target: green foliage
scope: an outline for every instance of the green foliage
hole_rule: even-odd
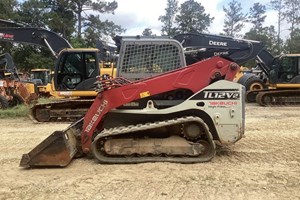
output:
[[[266,14],[266,8],[265,6],[260,4],[261,3],[254,3],[254,4],[250,9],[248,20],[250,22],[253,24],[252,28],[246,33],[245,34],[244,38],[254,40],[261,41],[265,43],[266,44],[266,48],[271,54],[275,55],[279,54],[279,52],[277,48],[277,34],[275,30],[274,26],[263,27],[263,23],[264,23],[266,17],[265,12]]]
[[[277,55],[281,53],[277,51],[277,34],[275,30],[274,26],[268,26],[270,27],[266,27],[262,28],[258,31],[254,29],[252,29],[248,32],[245,34],[244,38],[247,39],[260,41],[264,42],[267,50],[268,51],[273,55]],[[282,43],[282,40],[281,41]]]
[[[142,33],[143,36],[152,36],[155,34],[153,34],[151,29],[149,28],[145,28]]]
[[[46,23],[45,14],[46,4],[39,0],[27,0],[29,1],[24,1],[21,5],[20,3],[20,7],[17,11],[18,16],[16,20],[16,21],[27,24],[33,27],[42,27],[42,28],[46,27]]]
[[[70,41],[71,45],[72,43],[73,48],[87,48],[88,46],[87,47],[83,38],[76,37],[72,37]]]
[[[107,37],[112,37],[125,31],[121,26],[115,24],[111,21],[101,21],[99,15],[90,14],[84,18],[81,16],[84,11],[89,10],[100,13],[113,13],[118,6],[116,1],[109,2],[97,0],[34,0],[18,1],[21,3],[18,5],[16,0],[2,0],[0,4],[1,9],[0,18],[5,19],[13,19],[14,21],[23,23],[33,27],[40,27],[48,29],[61,35],[69,41],[71,41],[72,46],[77,47],[96,47],[96,42],[99,40],[108,40]],[[2,42],[0,45],[0,53],[8,52],[12,54],[16,65],[20,70],[28,71],[32,68],[51,68],[54,64],[54,58],[48,50],[39,47],[26,45],[20,45],[14,46],[7,42]],[[82,27],[84,28],[82,33]]]
[[[118,34],[120,34],[126,30],[120,27],[122,26],[115,25],[114,22],[106,20],[102,22],[99,18],[99,14],[98,16],[90,15],[88,18],[88,22],[87,22],[85,27],[86,27],[84,40],[86,45],[86,47],[94,47],[97,42],[97,41],[102,40],[106,41],[110,39],[107,37],[113,37]]]
[[[196,32],[200,32],[207,31],[208,28],[212,22],[214,18],[209,16],[211,15],[210,14],[206,14],[205,11],[204,7],[199,3],[193,0],[189,0],[180,5],[179,14],[176,16],[175,21],[178,27],[177,30],[179,33]]]
[[[247,14],[243,14],[241,3],[239,3],[235,0],[233,0],[229,3],[228,7],[223,6],[223,10],[225,13],[225,18],[224,23],[223,30],[227,36],[233,36],[237,37],[239,36],[238,34],[242,29],[244,26],[244,21],[246,20]]]
[[[15,14],[14,10],[17,5],[17,1],[15,0],[1,0],[0,3],[1,12],[0,13],[0,19],[13,19],[15,18]]]
[[[280,36],[281,32],[281,25],[284,19],[284,0],[271,0],[270,3],[271,9],[272,9],[277,12],[277,36],[276,49],[278,53],[281,53],[282,49],[282,40]]]
[[[28,116],[29,112],[29,107],[25,105],[19,105],[8,109],[2,110],[0,108],[0,119],[11,118],[21,117],[25,117]]]
[[[54,64],[54,59],[56,59],[52,56],[50,56],[51,54],[49,50],[44,48],[38,48],[34,46],[24,45],[18,45],[18,47],[14,47],[12,50],[12,56],[13,56],[16,67],[22,71],[30,71],[30,69],[35,68],[52,68],[53,70]]]
[[[57,101],[57,99],[55,98],[45,98],[43,97],[38,99],[38,104],[45,104]]]
[[[253,7],[250,8],[250,12],[248,17],[248,21],[252,23],[253,25],[252,29],[258,31],[262,30],[262,25],[265,20],[266,16],[266,6],[263,5],[259,3],[254,3]]]
[[[300,24],[300,0],[286,0],[284,1],[285,7],[285,12],[283,13],[284,17],[286,20],[290,25],[291,34],[291,38],[294,31],[297,27],[296,26]]]
[[[298,28],[296,28],[290,35],[291,37],[286,40],[285,47],[285,51],[288,53],[300,53],[300,29]]]
[[[31,106],[26,105],[22,104],[4,110],[0,109],[0,119],[11,118],[23,117],[27,117],[30,113],[30,108]],[[55,101],[55,99],[49,98],[39,98],[38,101],[39,104],[43,104],[48,103]]]
[[[163,15],[159,16],[158,20],[159,20],[163,23],[162,30],[161,28],[162,35],[174,35],[176,31],[176,30],[173,26],[176,14],[178,11],[178,0],[167,0],[167,6],[165,9],[165,15]]]
[[[76,12],[78,24],[77,35],[80,39],[81,38],[83,22],[88,21],[89,21],[90,25],[92,22],[89,20],[95,15],[91,14],[85,18],[82,17],[82,12],[85,10],[92,10],[99,13],[110,13],[114,14],[115,9],[118,7],[118,3],[116,1],[110,2],[103,1],[97,0],[98,1],[86,0],[74,0],[72,9],[75,14]],[[90,40],[96,40],[96,38],[90,38]],[[109,22],[114,26],[115,26],[113,22]],[[99,18],[98,20],[101,22]]]
[[[17,1],[15,0],[1,0],[0,3],[1,12],[0,13],[0,19],[11,19],[11,20],[15,19],[17,15],[14,11],[14,10],[17,6]],[[6,52],[10,52],[10,50],[12,46],[12,44],[4,42],[0,42],[0,54],[2,54]]]
[[[73,2],[70,0],[42,0],[47,7],[47,11],[44,16],[46,20],[47,26],[53,31],[62,35],[62,36],[68,40],[70,40],[72,34],[75,30],[76,19],[75,15],[72,10],[73,6]]]

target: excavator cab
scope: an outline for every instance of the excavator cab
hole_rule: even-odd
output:
[[[300,66],[299,65],[299,56],[286,56],[281,58],[279,67],[278,72],[279,73],[278,76],[280,82],[283,83],[288,83],[292,82],[296,83],[296,79],[295,79],[298,75],[298,82],[300,82],[299,75],[300,77],[299,70]]]
[[[269,79],[270,84],[283,84],[300,83],[300,63],[299,55],[295,54],[290,54],[288,55],[282,55],[274,58],[274,61],[272,66],[270,70]]]
[[[54,76],[54,82],[56,91],[94,91],[94,84],[93,84],[96,80],[96,78],[100,73],[98,57],[97,56],[98,50],[94,49],[86,50],[88,49],[78,49],[74,50],[68,49],[70,50],[63,50],[60,54],[58,58],[55,71],[58,72]]]

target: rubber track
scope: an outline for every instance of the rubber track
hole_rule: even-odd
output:
[[[215,156],[216,152],[216,147],[211,134],[208,127],[202,119],[198,117],[188,116],[187,117],[177,118],[169,120],[162,121],[150,123],[140,124],[127,126],[117,127],[110,129],[105,129],[96,136],[92,145],[92,151],[95,157],[99,162],[104,163],[132,163],[155,162],[164,162],[187,163],[193,163],[206,162],[211,160]],[[117,136],[119,135],[126,134],[139,131],[143,131],[177,124],[188,123],[186,122],[197,122],[205,126],[207,138],[208,153],[205,155],[197,157],[190,157],[184,156],[180,157],[162,156],[148,156],[140,157],[142,156],[137,157],[131,156],[125,157],[121,156],[117,157],[107,156],[103,152],[99,150],[99,142],[103,139],[107,137]]]

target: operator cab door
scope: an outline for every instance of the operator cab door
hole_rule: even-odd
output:
[[[96,52],[66,52],[61,53],[56,66],[56,72],[54,76],[55,89],[58,91],[94,91],[94,83],[96,80],[96,78],[99,74],[99,68],[97,56]]]

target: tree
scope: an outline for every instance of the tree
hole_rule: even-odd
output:
[[[300,24],[300,0],[285,0],[284,4],[286,9],[285,8],[284,16],[287,21],[291,26],[290,28],[291,34],[292,34],[297,27],[296,26]]]
[[[43,1],[47,6],[45,17],[47,21],[46,22],[47,26],[53,31],[57,33],[60,33],[65,39],[70,40],[72,35],[75,30],[76,19],[74,14],[72,10],[73,5],[73,1],[69,0],[43,0]]]
[[[179,13],[180,14],[176,15],[175,21],[178,27],[177,30],[179,33],[196,32],[200,32],[207,31],[208,28],[212,22],[214,18],[209,16],[211,15],[210,14],[206,14],[205,11],[204,7],[199,3],[193,0],[189,0],[180,5],[179,12]]]
[[[101,40],[108,41],[116,35],[126,31],[122,27],[115,24],[111,21],[105,20],[107,21],[101,21],[98,14],[97,16],[94,15],[90,15],[87,20],[86,24],[85,25],[86,30],[84,31],[84,35],[85,47],[95,47],[97,41]]]
[[[18,45],[18,47],[12,49],[12,56],[14,60],[14,62],[18,69],[22,71],[30,71],[30,69],[35,68],[48,68],[53,69],[54,65],[54,56],[50,56],[51,54],[47,49],[41,48],[37,48],[36,46],[28,45]]]
[[[254,4],[250,9],[249,15],[248,17],[248,21],[253,24],[252,30],[260,31],[262,29],[262,25],[265,20],[266,16],[265,14],[266,12],[266,6],[259,3],[254,3]]]
[[[283,10],[284,10],[284,6],[283,1],[285,0],[271,0],[270,4],[272,9],[276,11],[277,11],[277,47],[276,47],[278,52],[280,53],[282,48],[281,47],[281,42],[282,40],[280,36],[281,30],[281,24],[284,19]]]
[[[168,0],[167,2],[167,6],[165,9],[165,15],[160,15],[158,19],[163,23],[162,30],[161,28],[162,35],[174,35],[176,30],[173,26],[176,14],[178,11],[178,0]]]
[[[298,48],[298,44],[295,42],[299,40],[299,29],[298,25],[300,24],[300,0],[284,0],[285,8],[284,16],[286,20],[290,26],[290,37],[286,42],[286,43],[288,46],[288,52],[292,53],[292,52],[296,53],[296,52],[299,53],[299,50],[295,52],[296,49]]]
[[[74,47],[95,47],[98,40],[102,40],[125,31],[124,29],[110,21],[101,21],[98,15],[89,14],[84,18],[80,15],[87,10],[93,10],[99,13],[113,13],[117,6],[117,2],[114,1],[110,3],[108,2],[97,0],[31,0],[21,1],[18,5],[16,0],[3,0],[0,2],[1,10],[0,17],[4,19],[12,19],[18,22],[23,22],[33,27],[42,27],[60,34],[65,38],[70,41]],[[11,52],[15,61],[16,65],[28,70],[31,68],[41,67],[46,68],[54,65],[52,56],[48,49],[36,46],[22,45],[17,45],[12,48],[11,44],[6,42],[3,46],[1,42],[0,51]],[[7,45],[9,47],[4,50],[1,48]],[[82,21],[77,24],[77,18]],[[85,29],[81,30],[82,26]]]
[[[30,26],[34,27],[38,27],[45,28],[47,22],[45,14],[47,13],[46,10],[47,6],[45,3],[45,2],[38,0],[28,0],[21,4],[17,12],[18,13],[18,17],[16,20],[16,21],[27,24]]]
[[[263,27],[263,23],[264,23],[266,17],[265,12],[266,14],[266,6],[262,5],[259,3],[254,3],[254,4],[250,9],[249,15],[247,21],[253,24],[252,28],[247,32],[245,34],[244,38],[254,40],[265,42],[266,46],[269,52],[274,53],[276,52],[276,54],[278,53],[275,48],[274,44],[276,44],[276,36],[273,35],[276,34],[274,27],[274,26],[267,27]]]
[[[278,42],[277,34],[278,35],[276,31],[274,26],[272,24],[271,26],[265,27],[263,30],[262,34],[266,36],[267,36],[266,43],[266,47],[269,52],[273,55],[280,55],[278,54],[282,53],[277,47],[277,41],[280,47],[281,46],[283,45],[283,41],[280,37]]]
[[[67,39],[75,42],[81,46],[85,46],[84,41],[92,42],[100,38],[99,33],[104,33],[110,30],[113,32],[118,32],[121,27],[116,25],[110,21],[106,21],[102,22],[99,17],[99,15],[95,15],[95,13],[114,13],[114,11],[118,5],[116,1],[109,2],[97,0],[42,0],[49,5],[50,10],[48,13],[48,17],[49,19],[48,24],[51,30],[62,34]],[[89,35],[89,39],[82,39],[82,35]],[[73,39],[75,30],[77,30],[77,39]],[[96,31],[97,34],[92,34],[91,31]],[[95,30],[98,28],[102,28],[104,30]],[[85,12],[86,17],[81,16]],[[90,10],[95,12],[86,13]],[[117,30],[111,30],[115,28]],[[93,36],[94,38],[90,38]]]
[[[154,34],[153,34],[151,29],[149,28],[145,28],[142,33],[143,36],[154,36]]]
[[[13,20],[15,18],[16,14],[14,11],[17,5],[17,1],[15,0],[4,0],[0,1],[0,6],[1,10],[0,15],[0,19],[11,19]],[[12,47],[12,44],[4,42],[0,42],[0,54],[7,52],[9,52]]]
[[[247,39],[259,41],[264,42],[265,44],[266,49],[273,55],[277,55],[280,53],[276,47],[277,45],[277,34],[274,26],[269,26],[267,27],[263,27],[258,33],[255,29],[251,29],[249,32],[245,33],[245,34],[244,38]],[[280,41],[281,45],[283,41],[281,39]]]
[[[285,49],[287,53],[299,53],[300,45],[300,30],[299,28],[295,28],[290,34],[290,38],[287,39],[285,45]]]
[[[0,13],[0,19],[14,19],[14,14],[15,16],[14,9],[17,5],[18,5],[16,0],[1,0],[0,3],[1,12]]]
[[[225,35],[238,37],[240,35],[236,34],[239,33],[242,29],[244,27],[244,23],[242,23],[246,20],[247,14],[243,14],[242,10],[241,3],[239,3],[235,0],[233,0],[229,3],[228,7],[223,6],[223,10],[225,13],[224,27],[223,30],[225,33]]]
[[[98,0],[94,1],[90,0],[73,0],[74,4],[72,10],[76,13],[78,22],[77,34],[79,38],[81,38],[82,30],[82,25],[83,27],[82,21],[87,20],[84,18],[82,18],[82,12],[84,11],[91,10],[95,11],[99,13],[113,13],[113,15],[115,10],[118,6],[118,3],[115,1],[111,2],[107,2]],[[92,14],[91,14],[91,15],[95,16]]]

